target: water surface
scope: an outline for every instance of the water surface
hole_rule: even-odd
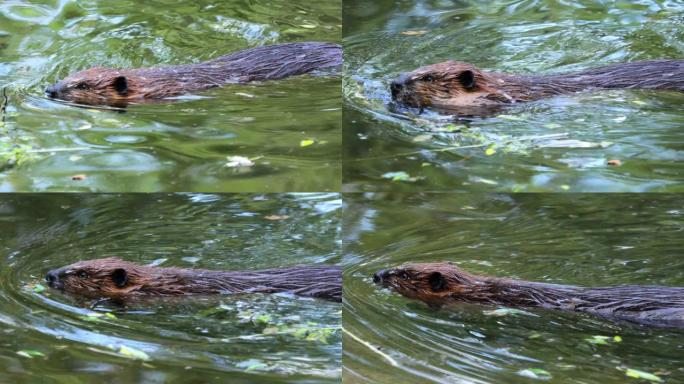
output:
[[[477,305],[456,305],[447,309],[437,310],[373,284],[371,275],[378,270],[412,262],[452,261],[462,268],[473,273],[551,283],[596,286],[630,284],[684,286],[684,262],[681,251],[684,245],[684,212],[680,196],[646,194],[632,195],[527,194],[505,195],[419,194],[415,195],[377,193],[345,198],[344,231],[344,339],[343,375],[345,382],[478,383],[530,383],[536,381],[559,383],[632,383],[647,382],[627,377],[628,369],[651,373],[667,383],[684,382],[681,358],[684,347],[684,331],[641,327],[624,323],[616,323],[587,315],[537,309],[517,309]]]
[[[392,108],[388,84],[398,74],[421,66],[451,59],[470,62],[485,70],[527,74],[539,74],[581,70],[607,64],[653,59],[684,59],[684,3],[676,1],[625,1],[609,2],[528,0],[520,1],[350,1],[344,3],[345,74],[343,92],[347,108],[344,114],[344,184],[347,191],[408,190],[530,191],[574,192],[591,191],[671,192],[684,190],[684,146],[684,93],[622,90],[555,97],[506,109],[486,118],[462,121],[434,112]],[[608,160],[620,160],[621,166],[608,166]]]
[[[284,294],[234,295],[187,299],[161,299],[132,303],[125,307],[104,303],[91,309],[88,304],[41,285],[46,271],[80,260],[114,256],[143,264],[152,263],[163,266],[231,270],[273,268],[306,264],[339,263],[339,232],[340,196],[335,194],[263,195],[6,195],[0,197],[0,242],[2,249],[0,268],[0,322],[2,326],[0,346],[0,382],[15,383],[29,382],[54,383],[82,381],[166,383],[177,382],[291,382],[330,383],[339,382],[341,373],[341,307],[338,303]]]

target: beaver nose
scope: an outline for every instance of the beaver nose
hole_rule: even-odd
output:
[[[48,86],[45,91],[46,96],[50,98],[57,98],[58,93],[56,87],[57,86]]]
[[[396,78],[391,82],[390,87],[393,99],[397,97],[399,93],[409,80],[410,76],[407,74],[402,74]]]
[[[46,280],[47,285],[53,288],[60,288],[63,286],[59,278],[59,271],[55,270],[52,270],[47,273],[45,277],[45,282]]]
[[[390,274],[390,270],[385,269],[377,272],[373,275],[373,281],[374,283],[379,285],[383,284],[385,280],[388,276]]]

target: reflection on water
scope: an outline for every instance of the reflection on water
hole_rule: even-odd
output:
[[[122,68],[158,66],[199,62],[253,46],[298,41],[324,41],[339,42],[341,33],[340,0],[334,0],[294,6],[286,1],[219,2],[197,1],[190,4],[184,1],[70,1],[31,3],[12,1],[0,3],[0,87],[6,87],[9,100],[4,120],[0,127],[0,191],[7,191],[240,191],[259,192],[340,190],[340,77],[335,73],[299,76],[283,80],[232,86],[182,97],[174,103],[129,106],[123,113],[104,108],[79,108],[46,99],[43,95],[45,87],[73,72],[95,66]],[[242,156],[256,163],[250,167],[227,167],[228,156]],[[303,140],[313,140],[313,145],[301,146]],[[74,175],[86,176],[72,181]]]
[[[492,117],[461,121],[429,111],[397,109],[390,103],[389,82],[397,75],[421,66],[451,59],[470,62],[485,70],[515,73],[550,73],[586,69],[605,64],[661,58],[683,59],[684,49],[675,36],[684,37],[682,4],[658,1],[601,4],[576,1],[555,2],[534,0],[512,2],[358,1],[345,2],[345,73],[343,93],[348,106],[345,112],[344,184],[348,191],[390,190],[470,190],[579,192],[584,191],[680,191],[684,115],[679,107],[684,99],[680,92],[614,91],[558,97],[504,109]],[[616,167],[607,165],[608,160],[620,160],[623,165]]]
[[[357,195],[347,200],[344,217],[344,377],[352,382],[376,381],[509,383],[530,382],[528,377],[551,378],[552,382],[575,383],[592,382],[627,383],[626,369],[634,369],[657,375],[667,382],[678,382],[684,379],[679,357],[684,333],[677,330],[643,328],[633,325],[612,322],[586,315],[534,309],[518,311],[477,305],[457,305],[447,310],[437,310],[374,285],[371,275],[378,270],[411,262],[451,261],[473,273],[552,283],[592,286],[630,284],[684,286],[684,262],[681,257],[684,212],[680,196],[638,195],[471,195],[449,194],[412,195],[380,194]]]
[[[8,195],[0,198],[0,236],[5,258],[0,266],[0,319],[5,337],[0,345],[0,382],[29,382],[34,377],[92,381],[94,374],[103,379],[125,382],[172,382],[177,379],[224,383],[227,378],[239,382],[339,382],[341,346],[341,307],[337,303],[283,294],[267,295],[262,294],[182,299],[143,300],[124,307],[105,302],[92,309],[77,299],[43,287],[42,278],[47,271],[79,260],[114,256],[145,264],[227,270],[256,269],[338,262],[340,195],[334,194],[255,195],[152,195]]]

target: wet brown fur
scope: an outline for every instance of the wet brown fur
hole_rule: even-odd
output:
[[[339,45],[330,43],[308,42],[266,46],[244,50],[203,63],[152,68],[120,69],[97,67],[74,73],[45,90],[48,97],[74,102],[78,104],[124,106],[128,104],[161,99],[233,83],[281,79],[286,77],[308,73],[316,70],[340,66],[342,62],[342,50]]]
[[[656,326],[679,327],[684,328],[684,287],[644,286],[615,286],[591,288],[576,286],[541,283],[470,274],[450,263],[425,263],[406,265],[398,268],[380,271],[374,275],[374,281],[407,297],[420,300],[434,307],[439,307],[460,302],[518,307],[538,307],[568,311],[584,312],[604,317]]]
[[[115,258],[105,258],[77,262],[62,268],[49,271],[45,279],[49,286],[77,296],[96,299],[107,298],[122,300],[139,296],[173,296],[248,293],[267,293],[288,292],[296,295],[320,298],[335,301],[341,301],[342,280],[340,267],[327,265],[311,266],[297,266],[288,268],[238,271],[216,271],[210,270],[145,266]]]
[[[422,108],[427,107],[449,112],[459,113],[473,109],[496,108],[504,105],[535,100],[552,96],[589,90],[612,89],[650,89],[684,91],[684,60],[655,60],[610,65],[572,73],[544,75],[516,75],[484,71],[467,62],[451,61],[425,66],[408,73],[403,74],[393,81],[390,87],[393,99],[409,106]]]

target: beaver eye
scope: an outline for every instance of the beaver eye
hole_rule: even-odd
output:
[[[408,274],[404,271],[402,271],[398,273],[398,277],[403,280],[407,280],[409,278]]]
[[[84,279],[88,277],[87,273],[85,271],[81,270],[82,271],[78,271],[77,274],[78,277]]]
[[[80,90],[84,90],[89,89],[89,87],[87,83],[83,82],[75,85],[75,88]]]
[[[435,80],[433,76],[431,75],[427,75],[423,76],[422,80],[426,82],[433,82]]]

